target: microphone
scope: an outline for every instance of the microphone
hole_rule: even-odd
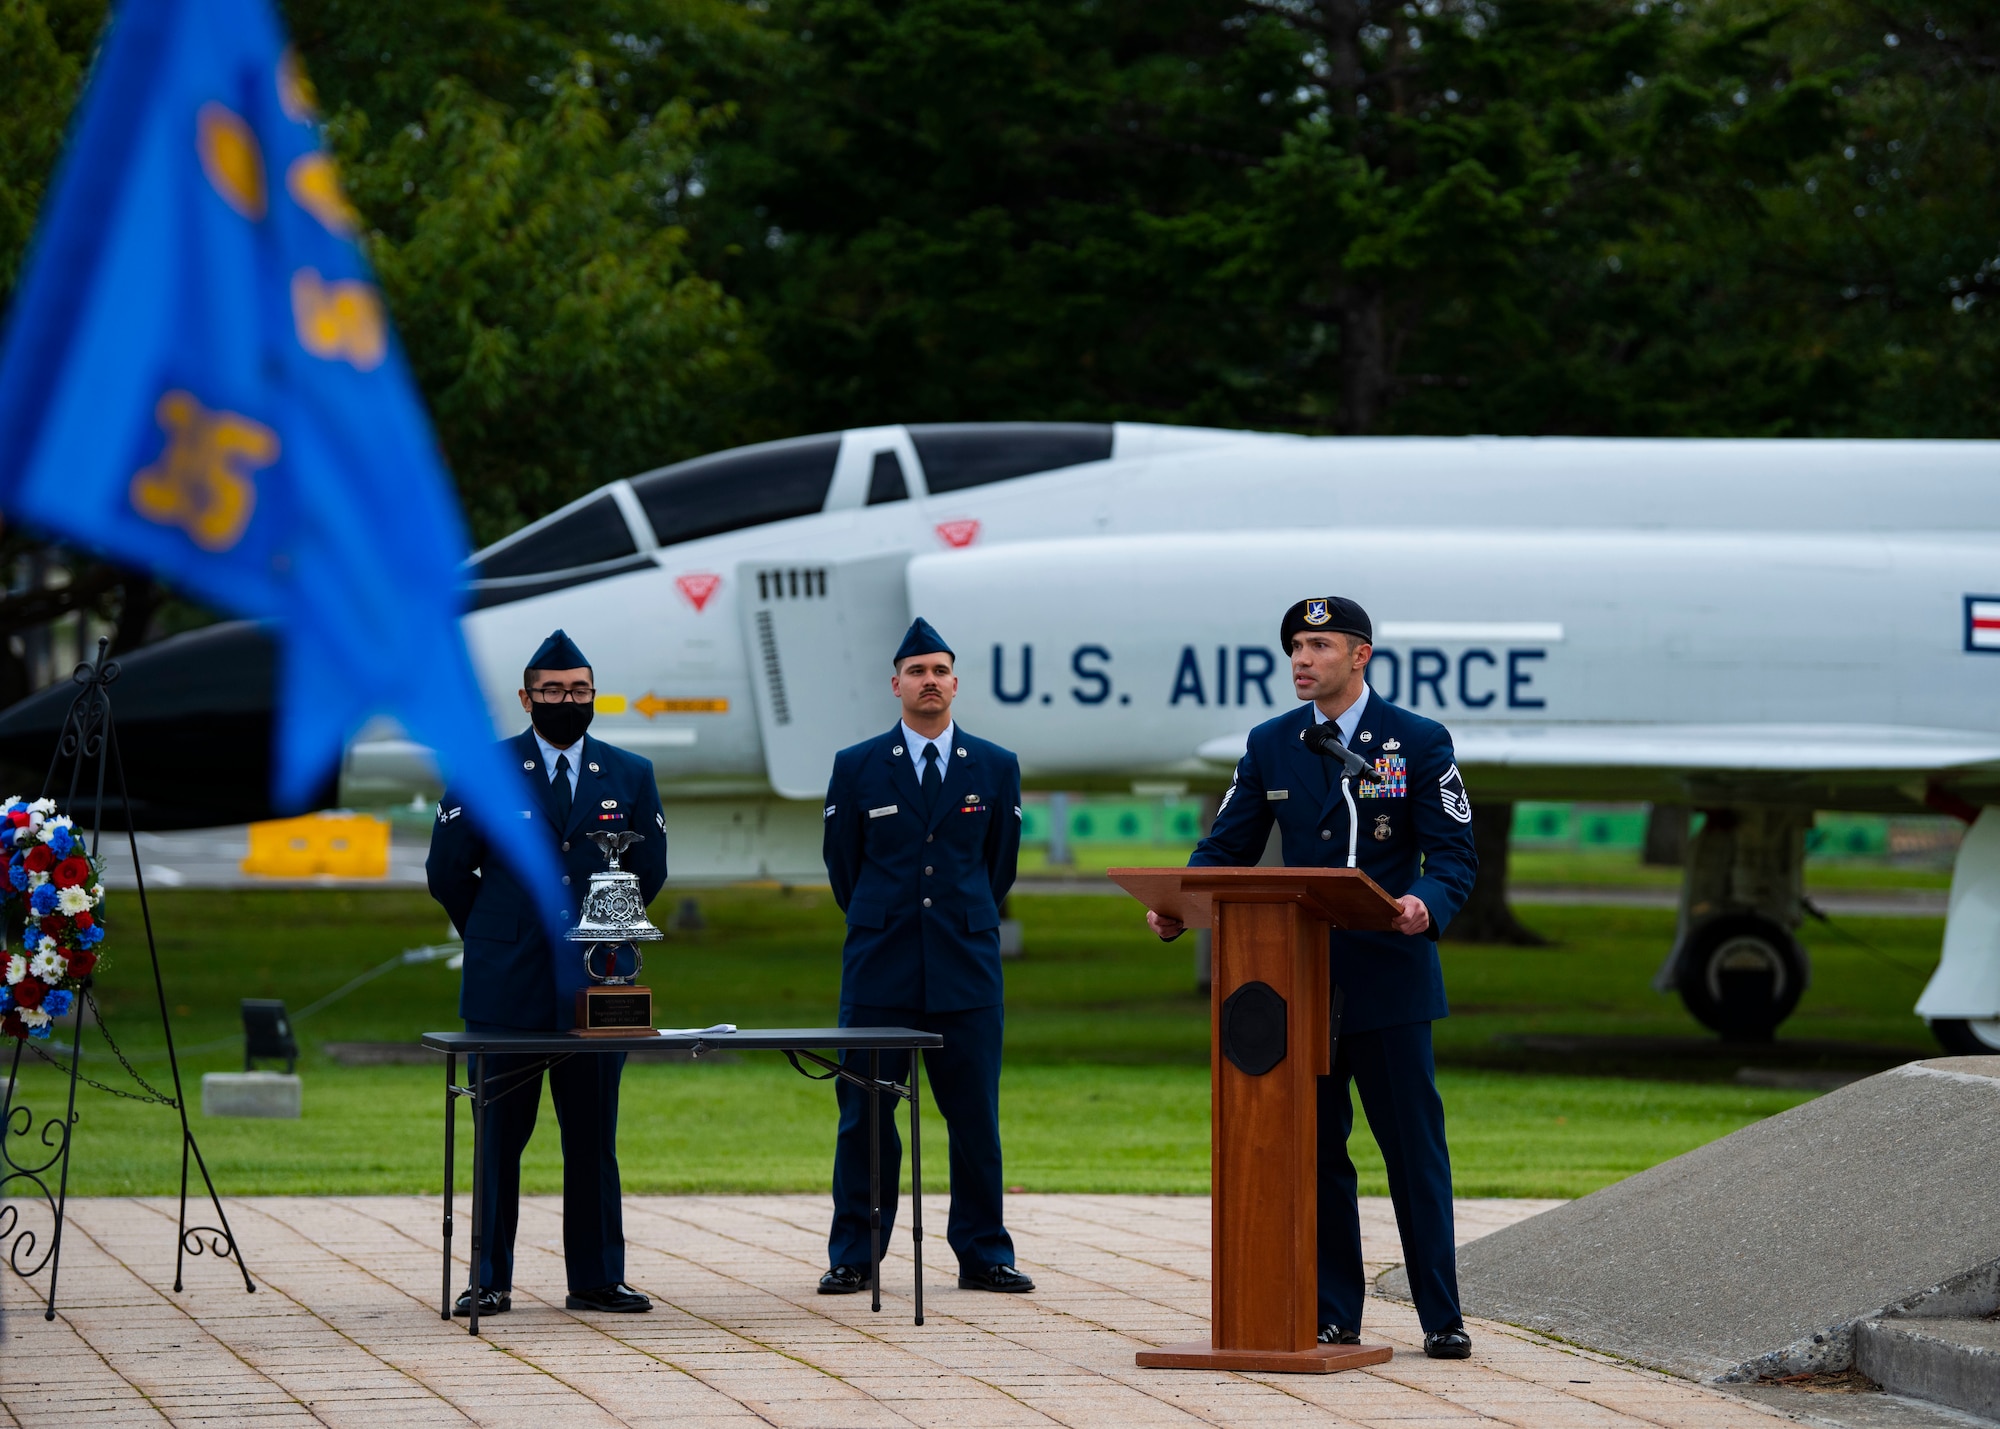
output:
[[[1301,736],[1306,746],[1324,757],[1336,760],[1347,776],[1364,778],[1373,776],[1375,772],[1373,764],[1351,750],[1341,740],[1337,726],[1332,720],[1308,726]]]

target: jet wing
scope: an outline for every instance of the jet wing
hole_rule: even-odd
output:
[[[1694,772],[1727,771],[1786,773],[1927,772],[2000,766],[2000,734],[1903,726],[1808,724],[1491,724],[1463,723],[1451,729],[1460,764],[1548,768],[1638,768]],[[1247,733],[1204,742],[1196,753],[1206,763],[1233,765],[1246,749]]]

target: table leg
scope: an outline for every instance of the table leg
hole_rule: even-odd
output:
[[[455,1083],[457,1056],[455,1052],[447,1052],[445,1098],[443,1217],[442,1225],[443,1255],[441,1318],[448,1322],[452,1312],[451,1271],[451,1253],[454,1225],[455,1140]]]
[[[880,1312],[881,1206],[882,1196],[879,1159],[880,1139],[879,1112],[879,1051],[869,1050],[869,1128],[871,1261],[870,1266],[871,1311]]]
[[[477,1054],[473,1059],[473,1161],[471,1223],[471,1263],[468,1282],[471,1293],[468,1332],[476,1336],[479,1331],[480,1276],[486,1236],[491,1230],[483,1224],[482,1207],[486,1157],[485,1134],[483,1123],[487,1102],[486,1077],[490,1054]]]
[[[920,1115],[920,1096],[922,1069],[921,1048],[913,1048],[911,1058],[910,1104],[911,1108],[910,1124],[913,1180],[912,1229],[915,1269],[914,1298],[914,1323],[919,1326],[924,1325],[922,1244],[923,1240]]]

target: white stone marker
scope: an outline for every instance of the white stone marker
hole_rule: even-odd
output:
[[[300,1118],[302,1106],[302,1081],[298,1075],[264,1071],[238,1073],[206,1073],[202,1079],[202,1108],[204,1115],[296,1119]]]

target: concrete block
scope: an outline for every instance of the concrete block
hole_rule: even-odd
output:
[[[1854,1328],[1855,1366],[1891,1393],[1909,1395],[1991,1418],[2000,1416],[2000,1323],[1984,1318],[1910,1316],[1866,1320]]]
[[[2000,1057],[1934,1058],[1862,1080],[1462,1248],[1458,1276],[1466,1314],[1505,1321],[1689,1378],[1739,1383],[1805,1373],[1838,1373],[1854,1366],[1856,1323],[1886,1316],[1983,1316],[2000,1306],[2000,1179],[1992,1174],[1992,1128],[2000,1117]],[[1382,1294],[1406,1300],[1408,1279],[1399,1268],[1377,1283]]]
[[[207,1073],[202,1077],[202,1108],[204,1115],[296,1119],[302,1115],[302,1081],[298,1075],[263,1071],[243,1073]]]

